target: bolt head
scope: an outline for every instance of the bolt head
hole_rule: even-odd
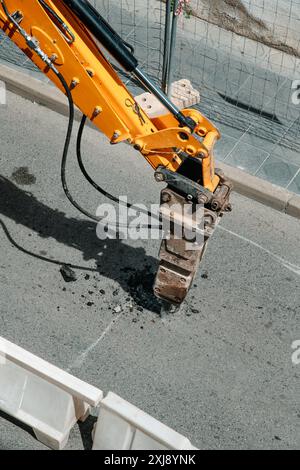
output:
[[[201,204],[205,204],[207,201],[207,197],[205,195],[201,194],[198,196],[198,203]]]
[[[112,137],[112,140],[116,140],[119,136],[120,138],[120,132],[119,131],[115,131]]]
[[[199,158],[203,158],[201,159],[206,158],[206,154],[203,152],[201,152],[197,154],[198,159]]]
[[[162,201],[165,203],[169,202],[171,199],[171,197],[169,193],[165,192],[163,193],[162,194]]]
[[[164,175],[162,173],[156,172],[155,175],[155,180],[158,182],[163,182],[164,180]]]

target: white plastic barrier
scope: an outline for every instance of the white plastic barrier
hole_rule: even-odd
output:
[[[6,103],[6,86],[4,82],[0,80],[0,105],[5,105]]]
[[[93,450],[193,450],[195,449],[187,438],[179,434],[155,419],[110,391],[100,404],[100,412],[94,434]]]
[[[84,420],[89,414],[91,406],[98,406],[103,396],[102,391],[80,380],[12,343],[0,337],[0,410],[10,415],[33,428],[37,439],[49,447],[55,449],[61,449],[66,445],[71,429],[78,420]]]

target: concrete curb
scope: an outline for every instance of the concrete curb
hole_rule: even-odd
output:
[[[222,169],[234,184],[234,190],[238,193],[247,197],[255,200],[263,204],[271,207],[279,211],[300,219],[300,196],[299,196],[262,179],[251,175],[237,168],[228,165],[222,162],[218,162],[217,166]]]
[[[227,176],[233,181],[235,191],[240,194],[294,217],[300,219],[300,196],[286,190],[254,176],[248,174],[240,169],[233,167],[219,161],[217,166],[222,169]],[[37,79],[29,77],[28,75],[6,66],[0,64],[0,79],[6,83],[7,90],[11,91],[25,98],[47,107],[63,115],[68,115],[68,104],[66,99],[62,93],[57,89]],[[80,119],[81,115],[78,109],[76,111],[76,118]]]
[[[6,89],[24,98],[37,103],[63,115],[69,115],[69,110],[68,103],[66,98],[61,91],[57,88],[30,76],[15,69],[0,64],[0,78],[6,85]],[[76,117],[78,120],[81,116],[80,110],[76,109]]]

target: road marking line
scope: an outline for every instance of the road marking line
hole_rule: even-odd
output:
[[[273,253],[269,250],[255,242],[245,237],[225,228],[219,225],[217,228],[218,228],[252,245],[271,256],[273,258],[283,266],[294,273],[300,276],[300,267],[289,262],[277,255]]]
[[[105,329],[97,340],[95,341],[82,352],[77,358],[69,367],[66,372],[68,372],[74,368],[79,368],[85,361],[88,355],[93,351],[109,332],[114,324],[116,324],[118,320],[122,314],[120,311],[119,315],[114,318]]]

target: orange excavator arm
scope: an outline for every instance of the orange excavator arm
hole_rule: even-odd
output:
[[[71,99],[88,119],[106,136],[112,145],[126,141],[139,151],[154,169],[157,181],[168,181],[167,191],[162,191],[162,203],[172,219],[171,204],[204,204],[207,226],[214,226],[225,211],[231,209],[228,200],[231,186],[224,176],[215,170],[213,155],[214,144],[220,136],[218,130],[201,113],[194,109],[179,110],[167,97],[140,69],[132,50],[91,5],[87,0],[0,0],[0,28],[35,64],[45,74]],[[163,240],[160,256],[161,265],[155,284],[155,295],[178,305],[185,297],[204,251],[208,237],[206,232],[203,247],[196,253],[174,239],[171,232],[170,240]],[[141,87],[154,94],[167,110],[164,114],[151,119],[137,103],[118,75],[108,59],[110,55],[140,83]]]

